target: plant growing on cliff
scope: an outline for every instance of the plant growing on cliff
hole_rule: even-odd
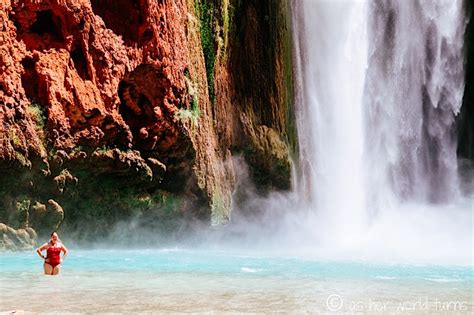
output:
[[[9,137],[13,146],[16,148],[19,148],[23,147],[23,144],[17,133],[16,129],[13,127],[14,128],[10,128],[9,133]]]
[[[200,114],[199,105],[198,90],[197,85],[191,81],[189,71],[187,71],[184,73],[188,94],[191,96],[190,109],[179,109],[175,114],[175,118],[185,123],[191,121],[193,125],[198,125],[198,119]]]
[[[31,168],[32,166],[31,161],[30,161],[21,153],[17,151],[15,151],[15,157],[18,162],[24,167]]]
[[[9,129],[8,136],[10,142],[13,147],[15,158],[20,164],[20,165],[24,167],[31,168],[31,161],[28,160],[27,155],[26,143],[21,139],[18,133],[18,130],[14,127],[13,127]]]
[[[31,103],[28,107],[28,112],[33,120],[35,121],[36,125],[36,131],[38,131],[43,130],[45,126],[46,116],[43,109],[39,104],[35,103]]]
[[[96,152],[101,155],[105,155],[106,154],[112,149],[108,147],[108,146],[104,144],[104,145],[101,146],[103,147],[98,147],[93,151]]]
[[[200,24],[201,45],[202,45],[204,55],[209,94],[210,99],[214,102],[215,101],[214,80],[214,71],[216,59],[216,53],[215,48],[216,38],[213,26],[214,5],[212,1],[206,0],[196,0],[195,5],[196,12],[199,18]]]
[[[228,61],[228,49],[229,37],[231,33],[235,31],[235,25],[234,21],[235,9],[234,5],[228,0],[222,0],[221,5],[221,11],[220,13],[222,26],[217,25],[215,29],[219,30],[218,35],[218,56],[224,63]]]
[[[29,214],[30,200],[26,197],[24,197],[17,201],[15,206],[16,210],[15,215],[15,220],[13,220],[12,225],[17,228],[26,228],[28,225]]]
[[[191,104],[191,108],[189,109],[179,109],[175,114],[175,118],[184,123],[190,121],[194,126],[198,124],[198,120],[200,113],[198,102],[198,98],[194,96],[192,99]]]

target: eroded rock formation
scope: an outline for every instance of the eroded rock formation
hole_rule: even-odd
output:
[[[255,181],[264,192],[274,188],[288,189],[290,184],[290,146],[294,133],[291,114],[291,64],[288,13],[287,5],[278,1],[180,0],[173,1],[77,0],[4,0],[0,5],[0,221],[16,229],[33,227],[41,233],[57,227],[64,220],[64,226],[73,230],[85,222],[95,230],[105,230],[122,218],[139,215],[168,222],[170,212],[181,218],[195,218],[219,225],[230,221],[231,197],[235,179],[231,158],[231,154],[244,154],[253,171]],[[24,204],[23,212],[11,209],[9,204]],[[45,211],[53,203],[64,211]]]

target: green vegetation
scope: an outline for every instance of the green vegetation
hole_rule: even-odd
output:
[[[24,228],[28,226],[29,213],[30,201],[29,199],[22,199],[21,201],[17,201],[16,204],[16,210],[14,224],[14,228]]]
[[[292,36],[292,26],[290,12],[287,2],[282,2],[280,8],[283,21],[277,23],[289,26],[286,28],[282,28],[282,49],[283,67],[284,83],[285,87],[284,91],[286,114],[286,129],[288,140],[287,138],[290,148],[290,153],[294,160],[299,160],[297,156],[298,152],[297,130],[294,106],[294,96],[293,73]]]
[[[24,155],[17,151],[15,151],[15,157],[20,164],[24,167],[31,168],[32,166],[31,161],[28,160]]]
[[[140,231],[144,229],[151,231],[158,231],[166,236],[175,233],[181,223],[183,203],[178,196],[165,192],[157,188],[158,181],[152,181],[151,176],[143,176],[147,172],[152,170],[146,165],[130,159],[129,169],[116,167],[117,160],[123,157],[107,157],[114,150],[103,147],[95,150],[102,156],[96,156],[92,160],[76,159],[66,160],[60,165],[52,165],[52,176],[37,178],[35,186],[40,190],[35,192],[35,198],[41,200],[53,198],[63,207],[66,216],[61,228],[69,233],[78,232],[77,241],[106,238],[111,232],[117,233],[117,224],[124,224],[132,231]],[[55,189],[51,188],[51,179],[56,182]],[[128,226],[131,221],[138,226]]]
[[[179,109],[175,114],[176,118],[184,123],[191,122],[195,127],[198,123],[198,120],[200,112],[199,110],[198,103],[194,97],[193,100],[191,104],[191,109]]]
[[[229,40],[229,36],[235,32],[235,12],[236,8],[232,4],[230,0],[222,0],[221,10],[222,22],[222,29],[221,36],[219,36],[219,43],[223,43],[219,47],[218,54],[221,59],[224,63],[228,62]]]
[[[224,47],[227,47],[228,41],[229,26],[232,19],[232,16],[230,15],[232,12],[229,7],[230,7],[229,0],[223,0],[222,11],[223,9],[222,15],[223,23]]]
[[[70,156],[74,157],[75,156],[81,152],[82,151],[84,151],[84,147],[80,145],[78,145],[71,149]]]
[[[74,230],[82,229],[83,235],[79,238],[105,237],[121,222],[129,222],[133,220],[137,232],[147,229],[166,234],[170,234],[177,229],[177,225],[182,216],[181,210],[182,204],[179,198],[163,191],[156,191],[152,193],[148,193],[138,185],[127,185],[127,180],[123,178],[119,179],[115,176],[101,177],[101,179],[95,183],[86,177],[79,180],[83,183],[70,192],[70,197],[66,199],[62,203],[68,214],[68,219]]]
[[[68,169],[66,168],[64,169],[62,169],[59,175],[61,176],[65,176],[69,177],[72,176]]]
[[[184,123],[191,122],[194,127],[198,124],[198,119],[200,114],[199,103],[198,90],[196,84],[194,84],[189,77],[189,73],[188,70],[185,74],[185,80],[188,92],[192,99],[191,100],[190,109],[181,109],[176,112],[175,115],[176,118]]]
[[[93,151],[96,152],[102,155],[103,154],[107,154],[109,150],[110,150],[112,149],[108,147],[108,146],[104,144],[102,147],[98,147]]]
[[[194,6],[196,15],[199,21],[199,28],[201,43],[205,61],[206,72],[208,87],[209,97],[213,105],[216,101],[215,86],[215,66],[218,61],[227,62],[228,52],[229,34],[234,31],[235,9],[230,0],[224,0],[217,2],[210,0],[194,0]],[[188,6],[191,2],[188,0]]]
[[[16,130],[15,127],[11,127],[9,131],[9,137],[13,146],[16,148],[20,148],[23,147],[23,144],[21,140],[18,135]]]
[[[214,10],[215,10],[213,2],[209,0],[195,0],[195,9],[199,19],[200,23],[200,28],[201,42],[203,50],[206,68],[206,72],[208,84],[209,96],[213,103],[215,102],[214,77],[215,66],[216,58],[216,52],[215,48],[216,42],[216,37],[213,26],[214,16]]]
[[[47,155],[46,143],[45,134],[45,130],[47,119],[46,113],[45,112],[45,108],[40,105],[40,104],[32,102],[28,107],[27,110],[30,116],[35,124],[35,130],[40,140],[39,149],[41,153],[40,154],[44,156]]]
[[[46,120],[46,116],[43,109],[39,104],[35,103],[31,103],[28,107],[28,111],[31,116],[34,120],[36,124],[36,129],[37,131],[42,130],[44,129]]]

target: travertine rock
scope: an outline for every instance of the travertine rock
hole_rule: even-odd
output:
[[[288,117],[287,63],[288,49],[284,41],[289,27],[284,21],[286,6],[265,1],[229,1],[191,0],[158,1],[146,0],[5,0],[0,3],[0,173],[0,193],[28,199],[32,202],[54,198],[64,206],[64,212],[68,213],[66,193],[69,187],[84,187],[95,194],[92,184],[101,187],[101,176],[130,178],[129,185],[139,185],[143,192],[164,190],[188,199],[188,209],[194,216],[218,225],[230,221],[231,197],[235,180],[231,157],[251,147],[256,155],[246,157],[252,167],[267,175],[260,183],[267,188],[288,189],[290,179]],[[282,167],[275,171],[272,164],[275,160]],[[269,47],[264,40],[268,34],[272,37]],[[40,213],[43,207],[34,205],[35,212]],[[17,190],[6,187],[14,182]],[[91,182],[84,183],[84,173]],[[130,193],[140,195],[139,189]],[[268,14],[277,18],[268,20]],[[0,222],[9,220],[0,216]]]
[[[32,249],[35,245],[34,241],[36,236],[35,232],[31,228],[27,229],[18,229],[16,230],[11,227],[4,224],[0,222],[0,250],[19,250]]]

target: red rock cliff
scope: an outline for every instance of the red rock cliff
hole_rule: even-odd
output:
[[[273,188],[288,189],[290,174],[289,144],[292,137],[291,102],[291,68],[289,51],[288,8],[278,1],[180,0],[169,1],[85,0],[3,0],[0,9],[0,192],[0,221],[17,228],[46,228],[40,219],[35,221],[47,200],[59,201],[71,227],[93,207],[99,209],[92,216],[100,221],[119,217],[118,210],[136,214],[128,208],[137,208],[151,215],[166,203],[164,196],[179,196],[178,211],[181,216],[209,220],[214,224],[224,224],[230,219],[231,197],[235,181],[231,158],[232,154],[244,154],[253,171],[255,181],[265,191]],[[108,206],[118,200],[123,201],[112,210]],[[57,227],[59,219],[46,227]],[[85,200],[91,201],[85,206],[77,205]]]

